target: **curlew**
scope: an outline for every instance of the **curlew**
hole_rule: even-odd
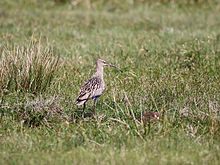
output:
[[[108,63],[105,61],[101,59],[98,59],[96,62],[96,71],[94,75],[87,81],[81,86],[79,95],[76,100],[76,103],[78,106],[83,105],[83,113],[84,111],[86,106],[86,102],[91,99],[94,101],[93,107],[94,113],[94,114],[96,113],[95,111],[97,99],[102,95],[105,89],[104,76],[103,78],[104,70],[104,66],[109,66],[117,68],[117,67],[113,65]]]

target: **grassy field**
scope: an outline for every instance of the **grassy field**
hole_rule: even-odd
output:
[[[220,160],[220,16],[220,3],[216,1],[209,1],[159,2],[126,1],[122,3],[115,1],[75,1],[69,2],[42,0],[1,0],[0,5],[0,87],[1,91],[0,110],[0,164],[29,164],[127,164],[219,164]],[[97,104],[97,115],[95,119],[91,117],[82,118],[75,104],[81,83],[91,76],[95,68],[95,62],[97,58],[102,58],[120,67],[120,71],[110,68],[105,68],[105,78],[107,89]],[[161,116],[160,120],[146,124],[137,120],[138,116],[145,111],[159,112]],[[25,62],[33,60],[33,70],[25,71],[29,65]],[[89,103],[86,113],[90,112],[92,103]],[[52,62],[58,58],[59,62]],[[34,58],[29,60],[29,55]],[[43,57],[48,54],[47,59]],[[29,85],[25,86],[28,81]]]

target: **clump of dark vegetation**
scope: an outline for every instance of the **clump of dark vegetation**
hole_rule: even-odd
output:
[[[60,4],[70,2],[70,0],[54,0],[55,3]]]
[[[81,6],[88,8],[99,8],[105,6],[108,10],[108,11],[127,10],[131,7],[139,5],[143,5],[147,4],[149,5],[162,4],[174,4],[180,6],[199,5],[210,5],[214,3],[217,4],[219,4],[220,3],[216,0],[217,1],[211,0],[186,0],[182,1],[176,0],[133,0],[131,1],[129,0],[121,2],[122,1],[114,0],[110,1],[106,0],[53,0],[55,4],[70,4],[75,7],[83,7]]]
[[[30,101],[28,101],[22,105],[22,107],[16,112],[17,114],[17,118],[21,121],[23,121],[25,125],[32,127],[38,126],[43,124],[44,125],[50,126],[51,123],[56,122],[62,119],[65,119],[64,112],[63,114],[63,109],[61,109],[61,107],[59,103],[59,99],[56,97],[52,97],[48,99],[40,98],[38,98],[34,100]]]
[[[47,98],[40,96],[37,97],[33,99],[26,97],[19,100],[18,98],[16,99],[20,102],[12,102],[5,104],[1,104],[0,108],[1,110],[1,116],[6,116],[11,115],[16,121],[21,122],[26,126],[31,127],[36,127],[42,125],[50,126],[51,123],[56,122],[63,120],[67,120],[68,119],[65,115],[62,108],[61,107],[59,98],[54,96],[54,97]]]

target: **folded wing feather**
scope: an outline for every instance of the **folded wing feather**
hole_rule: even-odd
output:
[[[93,77],[90,79],[81,87],[79,96],[78,97],[76,101],[77,106],[78,105],[81,105],[85,103],[86,101],[94,96],[95,96],[96,92],[96,90],[100,88],[101,79],[98,77]]]

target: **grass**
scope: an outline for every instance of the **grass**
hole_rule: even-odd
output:
[[[37,93],[44,92],[51,82],[55,71],[58,66],[58,58],[53,56],[53,52],[50,48],[46,49],[42,48],[40,43],[31,42],[25,47],[14,46],[11,48],[8,46],[2,46],[1,52],[0,75],[1,80],[0,85],[1,91],[5,91],[2,96],[4,96],[4,93],[10,93],[14,91],[19,92]]]
[[[40,40],[39,45],[43,54],[50,56],[49,63],[60,56],[59,65],[50,73],[53,78],[47,86],[38,92],[34,92],[30,90],[23,90],[19,84],[16,91],[13,85],[6,94],[1,95],[0,120],[0,164],[219,164],[220,128],[219,122],[220,92],[220,45],[219,14],[220,4],[216,1],[204,1],[184,3],[172,2],[165,3],[141,2],[136,1],[132,4],[127,1],[122,5],[116,1],[108,2],[102,1],[71,3],[60,1],[37,1],[33,0],[7,1],[0,1],[0,48],[7,46],[8,53],[12,55],[15,45],[19,48],[29,48],[30,44]],[[78,111],[74,103],[79,91],[80,84],[93,73],[95,60],[100,57],[119,66],[121,71],[105,68],[105,77],[107,88],[106,92],[100,99],[97,106],[97,119],[77,117]],[[145,125],[136,119],[143,111],[158,111],[161,115],[160,121]],[[25,62],[28,52],[19,54],[24,55],[21,62]],[[49,76],[40,76],[43,83]],[[4,61],[1,50],[0,63]],[[47,70],[43,69],[42,73],[47,75]],[[40,89],[44,85],[37,83]],[[90,104],[86,112],[91,111]],[[49,48],[54,50],[44,53]],[[46,61],[39,58],[42,63]],[[1,66],[1,71],[6,68]],[[31,74],[37,74],[37,70]],[[22,69],[26,68],[21,64]]]

